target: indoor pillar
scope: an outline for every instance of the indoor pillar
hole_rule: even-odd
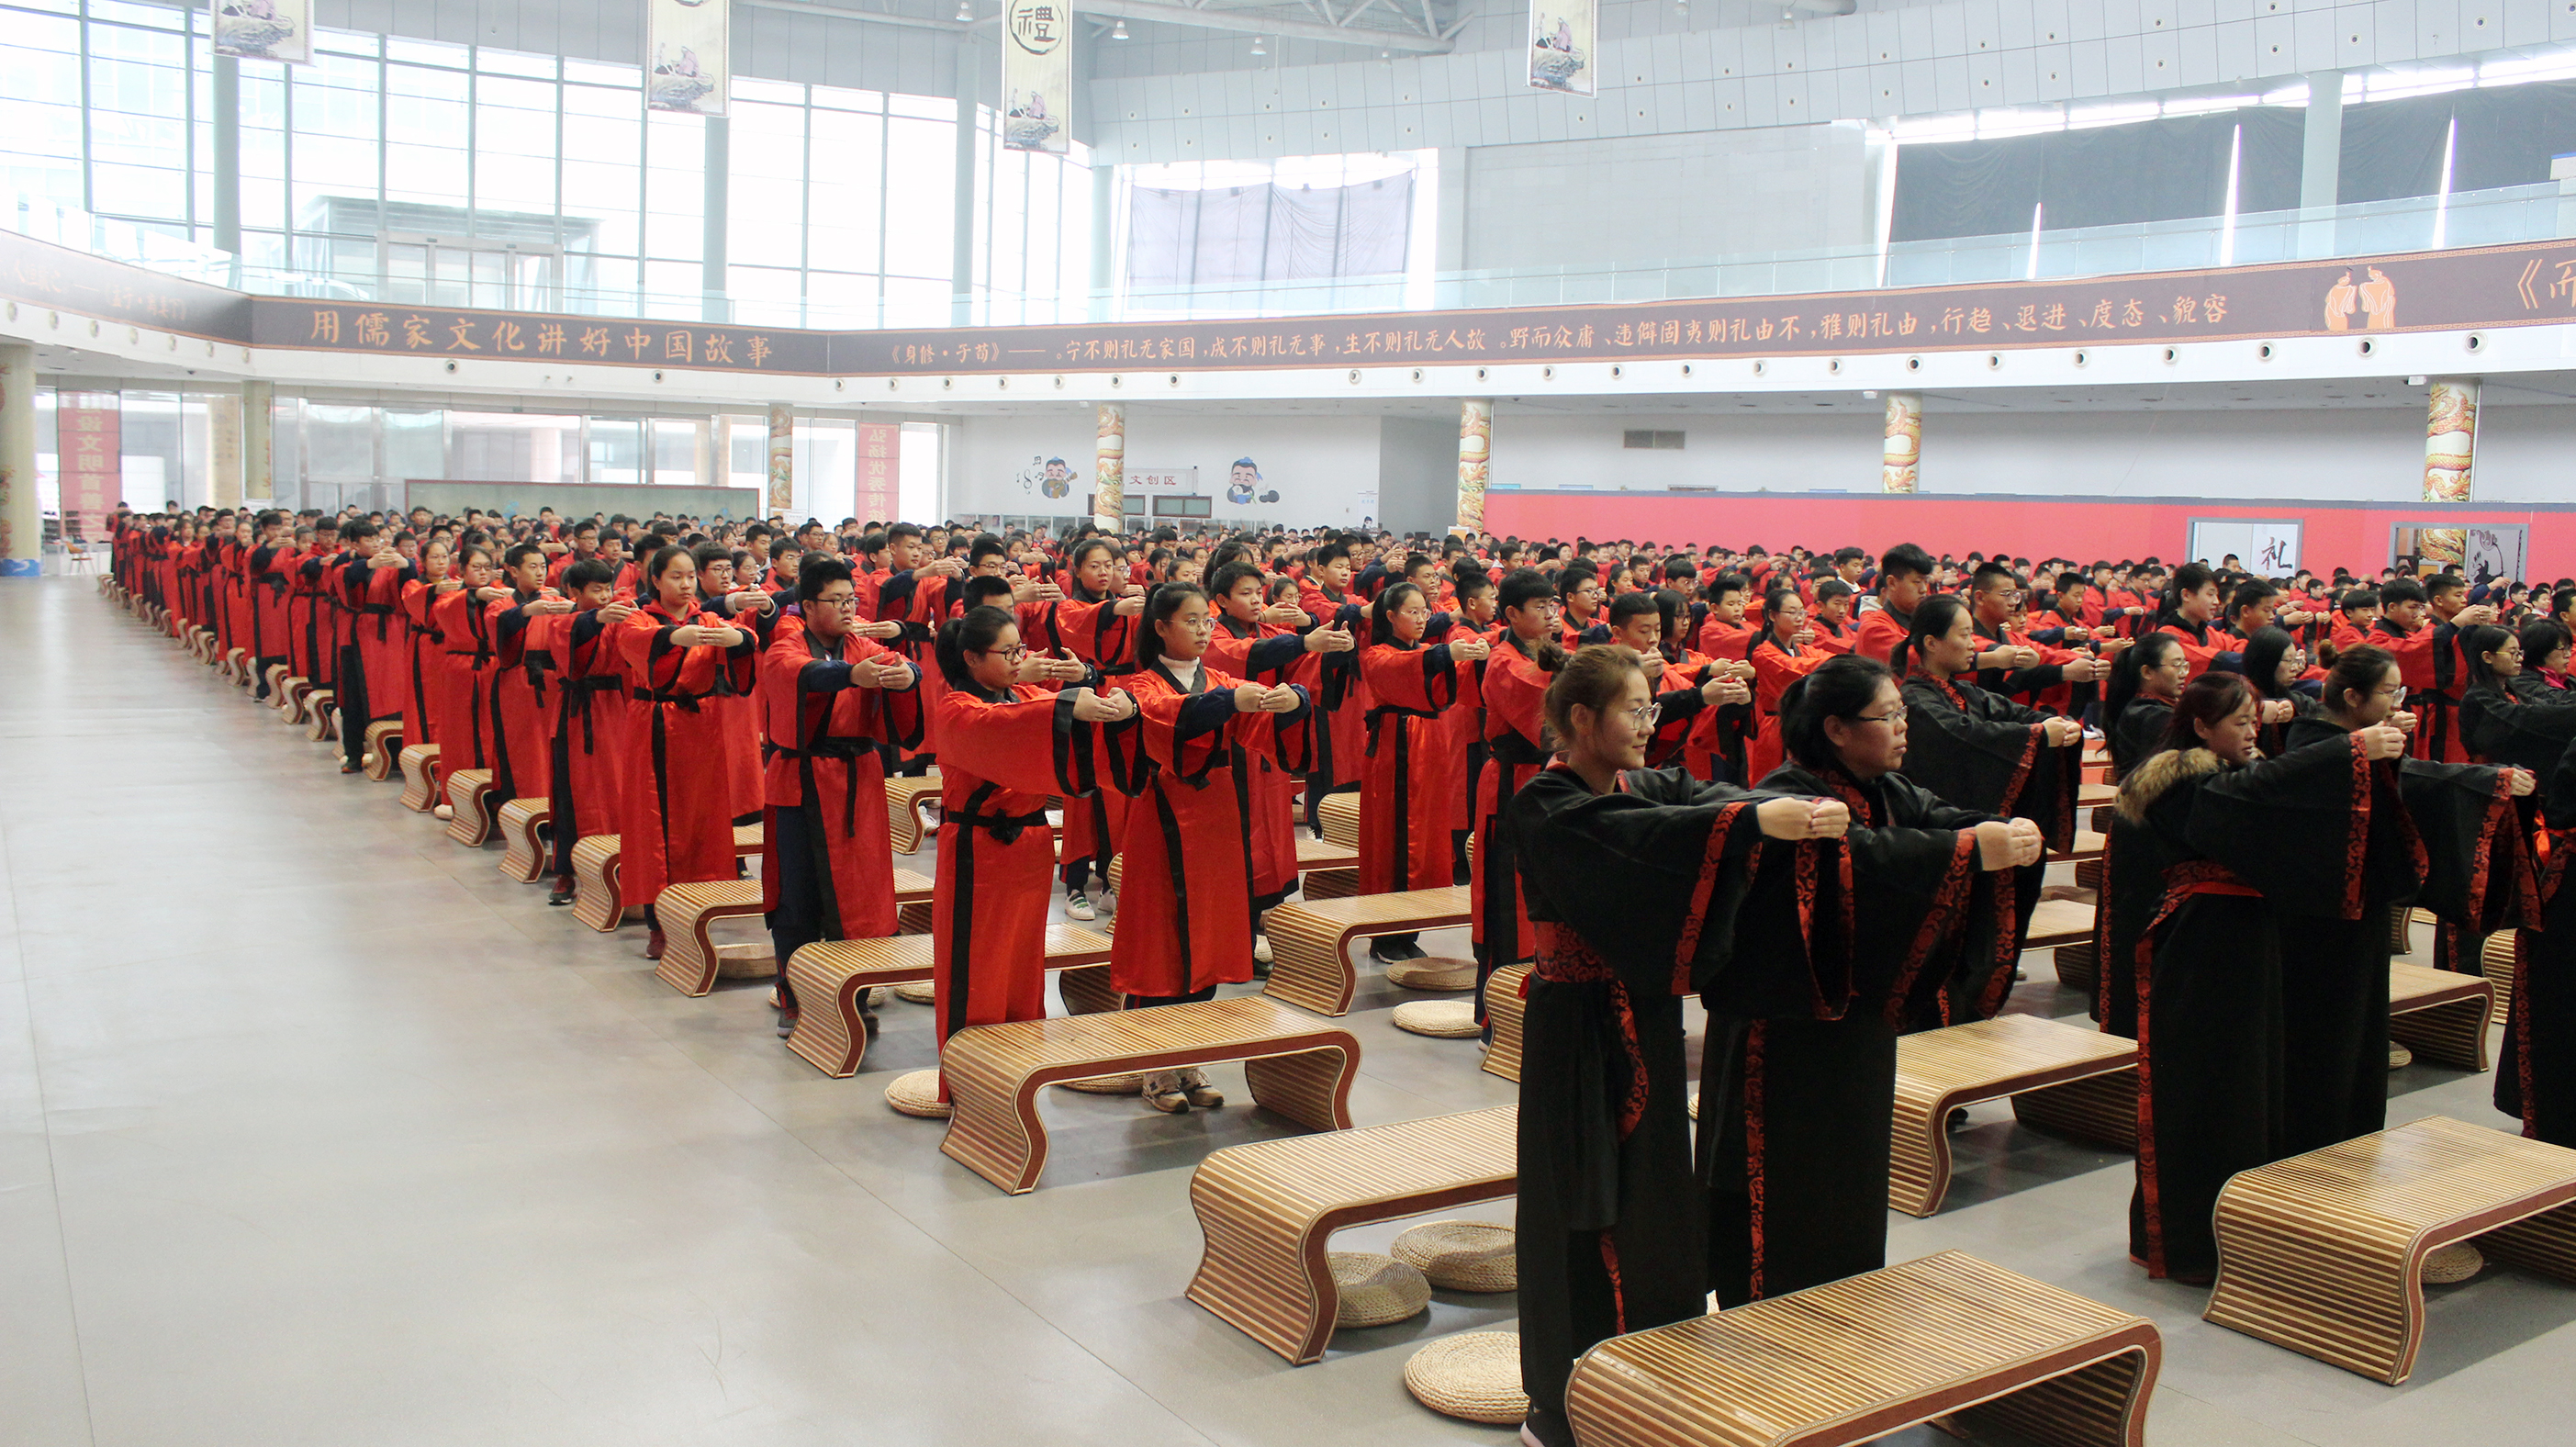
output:
[[[1116,198],[1114,165],[1095,162],[1091,175],[1092,194],[1090,295],[1087,316],[1094,321],[1111,321],[1114,286],[1114,207]]]
[[[238,257],[241,250],[238,77],[238,59],[217,54],[212,60],[211,86],[212,212],[212,243],[216,249],[234,254],[235,284],[238,284]]]
[[[36,492],[36,416],[33,400],[35,369],[32,345],[7,341],[0,344],[0,578],[35,578],[41,576],[41,525]]]
[[[1913,493],[1918,491],[1920,442],[1922,430],[1922,394],[1906,392],[1890,392],[1885,395],[1882,484],[1883,491],[1890,493]]]
[[[702,122],[705,127],[703,157],[702,320],[722,323],[730,320],[727,243],[729,220],[729,121],[723,117],[708,117]]]
[[[792,512],[794,503],[793,430],[793,408],[787,404],[771,404],[769,410],[768,467],[768,511],[782,513]]]
[[[239,507],[244,497],[244,483],[242,422],[243,404],[240,395],[220,394],[208,397],[209,502],[219,509]]]
[[[975,253],[974,244],[977,161],[983,134],[977,124],[979,71],[989,58],[972,37],[961,37],[956,52],[952,261],[952,326],[974,325],[972,300]]]
[[[1493,406],[1492,399],[1462,399],[1459,426],[1454,535],[1471,537],[1484,530],[1485,499],[1489,472],[1491,422]]]
[[[2303,211],[2328,211],[2339,203],[2340,147],[2343,77],[2340,71],[2324,71],[2307,75],[2310,96],[2305,113],[2301,179],[2300,206]],[[2331,219],[2303,220],[2299,228],[2298,253],[2303,259],[2333,255],[2335,228]]]
[[[2481,381],[2476,378],[2433,378],[2430,387],[2422,500],[2430,502],[2466,502],[2472,498],[2474,449]]]
[[[275,501],[273,436],[274,384],[266,381],[245,381],[242,386],[241,405],[242,495],[245,503],[271,504]]]
[[[1108,531],[1123,531],[1124,423],[1124,404],[1103,402],[1097,408],[1093,511],[1095,524]]]

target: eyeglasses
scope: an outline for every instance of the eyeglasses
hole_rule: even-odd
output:
[[[1660,717],[1661,707],[1660,703],[1650,702],[1627,711],[1625,716],[1640,728],[1652,728]]]
[[[1015,645],[1007,649],[970,650],[984,656],[1001,655],[1008,661],[1015,664],[1023,660],[1031,651],[1026,645]]]
[[[1858,714],[1851,716],[1852,722],[1868,724],[1888,724],[1892,725],[1905,717],[1905,711],[1900,709],[1884,714]]]

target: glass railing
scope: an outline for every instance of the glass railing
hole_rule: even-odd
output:
[[[1588,264],[1286,282],[1158,288],[1125,286],[1108,293],[1031,295],[979,292],[960,305],[926,299],[843,306],[556,285],[537,291],[507,278],[438,280],[249,267],[221,251],[24,196],[0,211],[8,230],[158,272],[262,294],[377,302],[391,306],[488,308],[838,330],[1101,321],[1157,321],[1427,311],[1834,292],[2015,279],[2102,276],[2479,246],[2576,236],[2576,183],[2551,182],[2433,197],[2117,226],[1986,236],[1630,264]]]

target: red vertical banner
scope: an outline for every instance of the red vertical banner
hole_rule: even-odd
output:
[[[899,496],[900,424],[862,422],[858,424],[858,449],[854,512],[863,523],[898,520]]]
[[[65,534],[97,541],[107,538],[109,518],[123,493],[118,395],[64,392],[58,398],[56,414],[60,501]]]

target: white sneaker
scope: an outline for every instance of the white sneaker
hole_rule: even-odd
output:
[[[1224,1096],[1209,1085],[1201,1070],[1193,1067],[1177,1072],[1177,1086],[1190,1105],[1202,1109],[1212,1109],[1224,1105]]]
[[[1269,964],[1274,962],[1273,952],[1265,934],[1256,934],[1253,943],[1253,957],[1256,963]]]
[[[1105,887],[1092,897],[1092,903],[1099,914],[1113,915],[1117,912],[1118,900],[1116,892]]]
[[[1096,920],[1097,913],[1092,902],[1082,890],[1072,889],[1067,891],[1065,898],[1065,914],[1069,919],[1086,922]]]
[[[1191,1096],[1183,1092],[1181,1072],[1152,1072],[1144,1076],[1141,1092],[1147,1103],[1159,1112],[1170,1114],[1187,1113],[1192,1103]]]

